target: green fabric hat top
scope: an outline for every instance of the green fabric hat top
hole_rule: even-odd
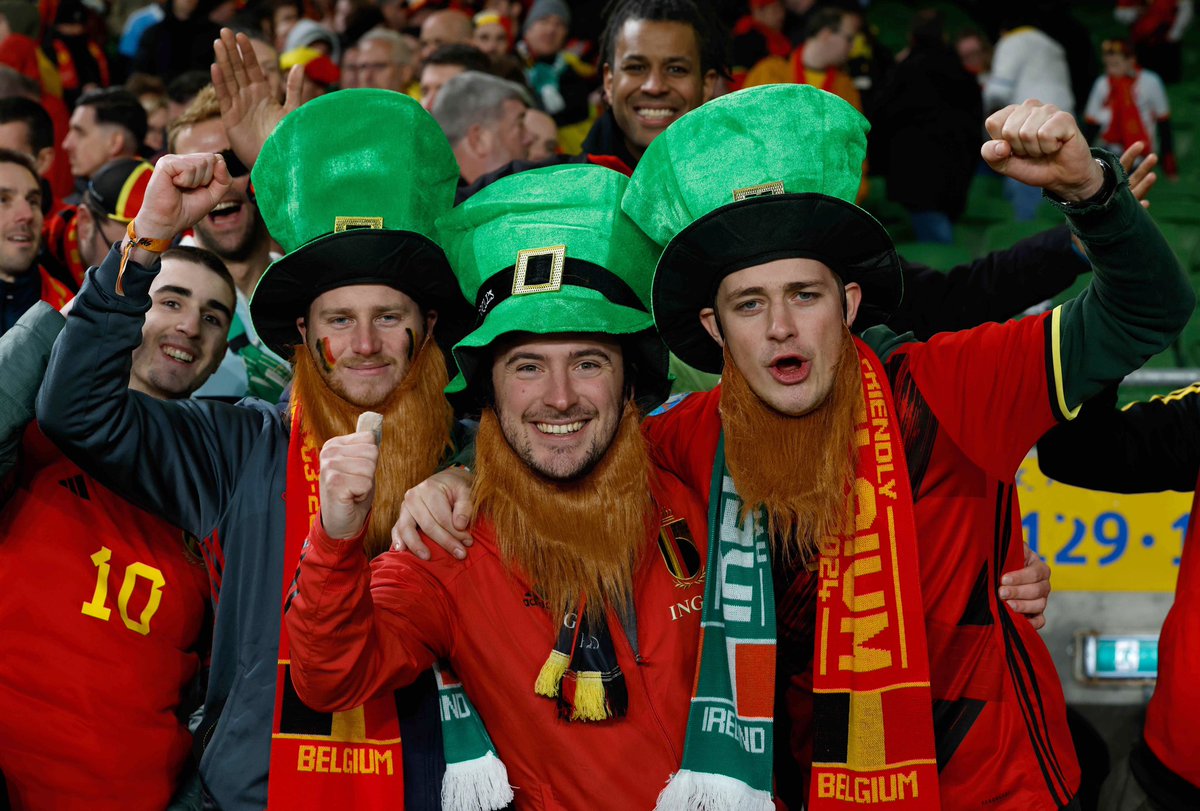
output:
[[[331,289],[351,285],[387,285],[403,291],[422,306],[439,311],[434,335],[445,348],[461,337],[470,322],[470,312],[462,300],[444,254],[433,238],[435,220],[452,207],[459,173],[452,151],[436,121],[410,97],[387,90],[358,89],[333,92],[308,102],[284,118],[265,143],[251,173],[258,205],[268,230],[287,254],[270,266],[255,289],[250,308],[256,329],[271,348],[286,358],[300,338],[294,324],[316,297]]]
[[[653,282],[653,310],[657,326],[670,349],[685,362],[704,371],[719,372],[723,363],[720,349],[699,323],[698,310],[712,305],[719,281],[734,271],[782,258],[806,257],[821,260],[847,281],[861,284],[864,294],[855,329],[883,322],[900,301],[901,285],[899,263],[885,229],[853,202],[860,186],[869,123],[858,111],[839,97],[806,85],[769,85],[740,91],[709,102],[678,119],[650,144],[634,172],[623,202],[624,211],[664,250]]]
[[[466,299],[474,302],[478,320],[475,329],[453,348],[460,373],[447,388],[448,395],[466,391],[477,401],[484,395],[491,369],[489,348],[496,339],[510,333],[595,333],[626,337],[622,342],[634,361],[634,386],[639,402],[663,399],[668,391],[667,352],[655,333],[649,311],[652,277],[659,250],[622,212],[620,203],[628,182],[623,174],[595,165],[560,165],[514,174],[492,183],[447,214],[438,223],[439,233]]]

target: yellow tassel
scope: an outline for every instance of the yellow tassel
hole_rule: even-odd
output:
[[[541,669],[535,683],[535,693],[543,697],[554,698],[559,695],[561,681],[569,664],[569,659],[565,654],[557,650],[553,650]]]
[[[575,691],[573,720],[592,721],[602,721],[608,718],[604,685],[599,672],[577,672]]]

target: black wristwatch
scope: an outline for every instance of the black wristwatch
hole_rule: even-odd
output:
[[[1067,201],[1055,194],[1050,194],[1055,200],[1070,210],[1080,210],[1096,205],[1102,205],[1109,200],[1116,189],[1118,180],[1117,175],[1109,163],[1099,158],[1093,158],[1101,167],[1103,175],[1103,182],[1097,193],[1086,199],[1078,201]]]

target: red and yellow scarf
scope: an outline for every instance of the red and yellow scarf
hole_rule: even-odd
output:
[[[403,806],[403,766],[399,720],[394,696],[389,692],[346,712],[319,713],[301,703],[292,685],[290,675],[290,645],[286,625],[281,619],[279,653],[271,752],[268,807],[280,811],[347,807],[362,811],[392,811]],[[319,512],[319,449],[302,426],[300,403],[293,402],[287,473],[286,528],[283,575],[284,613],[295,592],[295,578],[309,531]]]

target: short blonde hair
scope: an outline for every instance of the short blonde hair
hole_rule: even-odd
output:
[[[218,99],[213,85],[209,84],[200,90],[193,100],[179,117],[171,123],[168,129],[168,148],[170,152],[175,152],[177,135],[183,129],[192,125],[215,119],[219,119],[221,114]]]

